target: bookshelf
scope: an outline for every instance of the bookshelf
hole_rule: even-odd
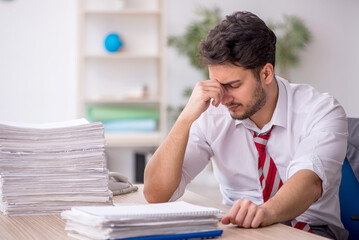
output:
[[[166,133],[166,121],[165,82],[165,48],[166,44],[164,18],[164,0],[78,0],[78,107],[78,117],[85,117],[91,120],[90,110],[100,107],[135,109],[152,109],[158,113],[157,123],[154,129],[142,131],[124,129],[116,131],[106,129],[106,121],[98,120],[104,122],[106,144],[108,148],[149,146],[158,146]],[[105,49],[104,40],[108,33],[115,33],[119,34],[124,44],[118,52],[110,53]]]

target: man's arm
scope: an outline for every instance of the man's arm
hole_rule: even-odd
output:
[[[291,177],[285,183],[274,196],[265,203],[260,206],[257,205],[248,200],[239,200],[234,204],[229,213],[229,214],[222,219],[222,224],[227,224],[231,223],[246,228],[256,228],[260,226],[265,226],[280,222],[291,220],[299,215],[309,208],[311,204],[318,200],[322,192],[322,181],[312,170],[300,170]]]
[[[182,166],[186,147],[189,135],[189,130],[192,123],[185,118],[180,116],[167,137],[156,151],[151,159],[146,166],[144,176],[144,194],[148,202],[165,202],[169,200],[179,184],[181,179]]]
[[[189,136],[189,132],[192,124],[209,106],[212,98],[213,100],[212,105],[218,106],[224,94],[224,89],[221,84],[214,80],[206,80],[208,81],[199,82],[194,89],[192,94],[186,106],[178,118],[172,129],[167,137],[157,150],[147,165],[144,174],[144,195],[148,202],[164,202],[169,200],[177,188],[180,183],[182,174],[182,167],[186,148]]]

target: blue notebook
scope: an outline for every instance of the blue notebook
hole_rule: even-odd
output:
[[[211,231],[201,232],[188,233],[178,234],[160,235],[144,236],[140,237],[136,237],[119,239],[117,240],[180,240],[198,238],[202,239],[206,239],[215,238],[221,236],[223,232],[223,230],[215,230]]]

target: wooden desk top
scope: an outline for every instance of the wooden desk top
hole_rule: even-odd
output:
[[[0,213],[0,238],[3,240],[17,240],[21,239],[46,240],[56,240],[73,239],[68,237],[65,228],[65,220],[62,219],[59,214],[53,215],[12,216],[6,216]],[[224,225],[220,224],[219,227],[224,230],[221,239],[231,239],[252,240],[256,239],[265,240],[278,240],[282,239],[301,240],[327,239],[322,237],[299,230],[280,224],[278,224],[267,227],[255,229],[246,229],[240,228],[230,225]],[[227,213],[231,209],[227,206],[219,204],[207,198],[192,192],[187,191],[183,197],[180,200],[186,201],[190,203],[211,207],[215,207]],[[142,185],[139,185],[139,191],[121,196],[114,197],[114,203],[146,203],[142,191]]]

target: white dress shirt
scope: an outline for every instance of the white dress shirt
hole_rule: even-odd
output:
[[[259,205],[263,203],[262,191],[258,175],[258,152],[254,144],[252,131],[259,133],[264,133],[274,126],[266,148],[276,165],[283,183],[299,170],[308,169],[316,173],[322,179],[322,196],[306,211],[296,219],[313,225],[332,224],[343,228],[340,218],[340,210],[338,193],[341,177],[341,169],[347,147],[347,118],[345,112],[339,103],[331,95],[320,93],[308,85],[290,84],[280,77],[276,77],[279,89],[279,94],[276,107],[270,122],[260,129],[249,119],[242,120],[234,120],[225,106],[221,105],[217,108],[211,105],[192,125],[184,160],[181,183],[171,198],[171,202],[183,195],[186,185],[194,179],[212,159],[214,175],[219,183],[223,199],[223,203],[231,206],[239,199],[248,199]]]

